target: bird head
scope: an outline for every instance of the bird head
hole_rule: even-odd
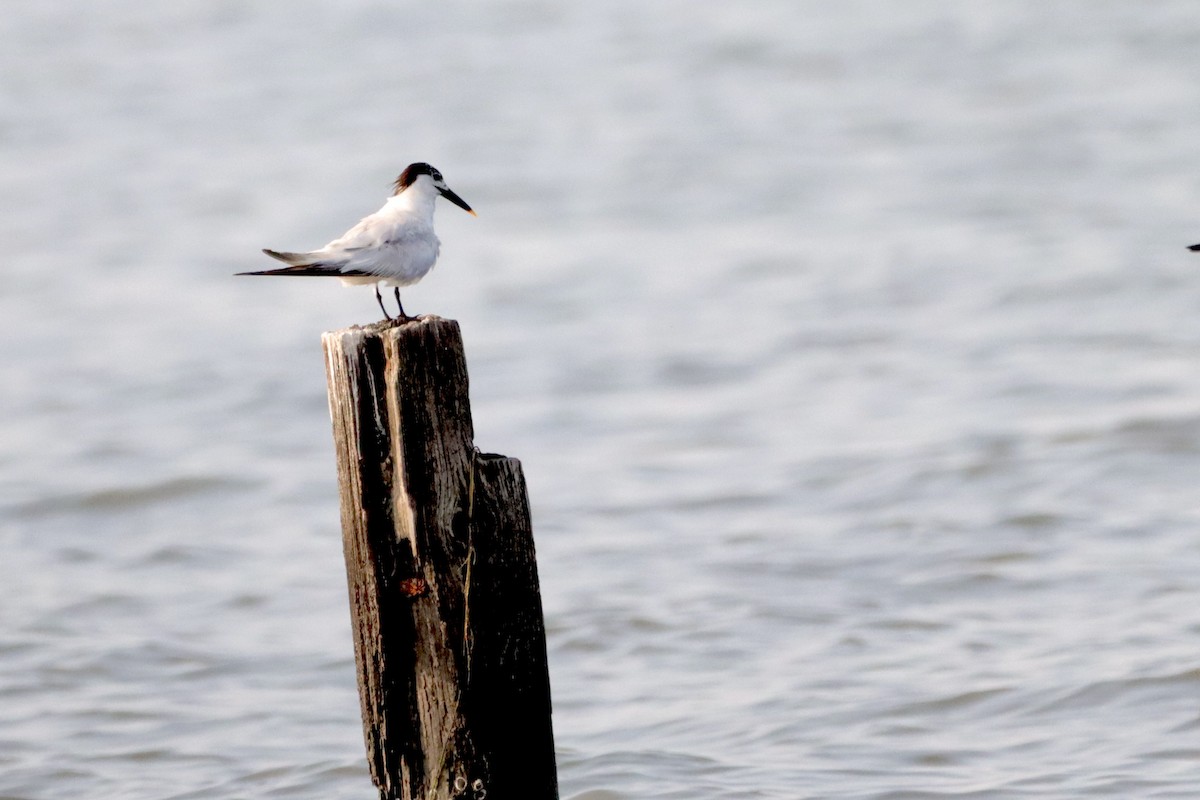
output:
[[[421,180],[426,180],[440,195],[469,213],[473,216],[477,216],[473,209],[454,192],[446,184],[441,173],[430,164],[423,162],[415,162],[406,167],[394,183],[395,188],[394,195],[398,195]]]

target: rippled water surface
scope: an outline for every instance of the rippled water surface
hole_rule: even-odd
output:
[[[478,444],[523,459],[532,496],[547,619],[562,797],[572,800],[679,798],[1192,798],[1200,776],[1200,259],[1184,247],[1200,239],[1200,19],[1192,2],[691,2],[209,2],[65,4],[10,0],[0,18],[0,232],[5,243],[0,328],[0,798],[373,798],[361,741],[319,333],[377,317],[369,289],[230,277],[269,266],[259,247],[315,248],[376,207],[405,163],[428,159],[479,213],[477,221],[443,203],[439,268],[405,295],[407,309],[459,319],[466,339]]]

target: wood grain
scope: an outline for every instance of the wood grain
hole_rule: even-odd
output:
[[[337,458],[344,546],[368,762],[381,798],[534,798],[557,798],[544,627],[526,489],[519,461],[479,454],[474,446],[465,355],[458,323],[431,316],[400,324],[382,323],[323,334],[330,408]]]

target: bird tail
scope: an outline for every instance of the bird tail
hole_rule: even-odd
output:
[[[263,248],[264,253],[291,266],[269,270],[236,273],[236,275],[291,276],[326,276],[347,277],[364,276],[368,274],[357,270],[344,270],[341,263],[322,260],[319,252],[309,253],[280,252]]]
[[[319,260],[314,253],[281,252],[265,248],[261,251],[269,256],[278,260],[294,266],[313,264]]]
[[[1189,250],[1194,251],[1200,251],[1200,244],[1196,244],[1188,247]]]

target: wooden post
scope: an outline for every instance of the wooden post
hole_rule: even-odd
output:
[[[554,800],[558,798],[544,627],[525,482],[517,459],[479,453],[474,446],[463,343],[457,322],[429,316],[401,324],[381,323],[323,334],[341,499],[341,513],[367,758],[382,800],[510,800]]]

